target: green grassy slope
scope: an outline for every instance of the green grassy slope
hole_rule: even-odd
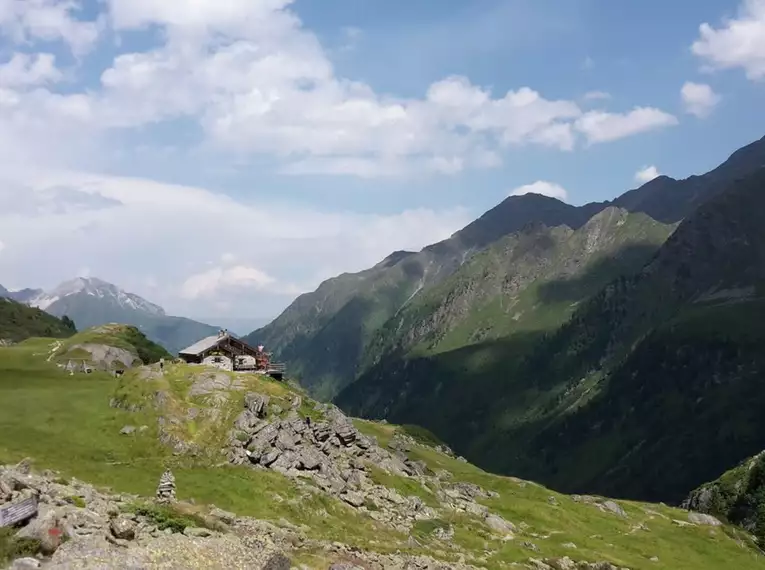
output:
[[[275,472],[237,467],[215,467],[207,455],[192,457],[177,456],[157,442],[157,417],[150,406],[134,413],[108,406],[115,394],[137,402],[161,389],[178,405],[205,408],[204,402],[189,394],[192,367],[171,364],[165,376],[157,376],[158,368],[134,370],[119,382],[102,373],[67,375],[45,358],[55,344],[54,339],[31,339],[17,346],[0,349],[0,462],[13,462],[29,455],[38,468],[47,468],[119,491],[153,496],[158,478],[165,466],[171,466],[176,477],[179,498],[217,506],[246,515],[311,527],[307,535],[385,552],[392,551],[433,553],[438,547],[428,533],[431,524],[451,524],[456,532],[453,541],[457,552],[482,555],[489,551],[486,567],[502,569],[527,560],[531,556],[567,556],[588,560],[607,560],[632,569],[719,570],[735,567],[743,570],[760,567],[764,561],[745,534],[731,527],[681,527],[671,521],[688,519],[685,512],[668,507],[635,502],[623,502],[628,518],[622,518],[529,482],[493,475],[422,445],[414,445],[408,453],[412,458],[424,460],[432,471],[448,469],[454,481],[474,482],[500,495],[482,502],[518,526],[517,539],[504,542],[489,534],[469,516],[456,513],[447,520],[418,524],[413,532],[423,547],[409,546],[408,538],[324,494],[306,493],[288,479]],[[248,388],[271,394],[275,400],[292,398],[291,387],[262,377],[247,376]],[[218,446],[214,422],[187,422],[188,435],[201,444]],[[358,420],[357,428],[386,444],[399,427]],[[387,476],[384,483],[405,493],[429,495],[410,478]],[[309,568],[326,568],[329,562],[321,552],[308,551],[297,554],[295,561],[307,564]],[[118,434],[125,424],[148,427],[132,436]],[[526,541],[535,543],[542,552],[535,554],[522,545]],[[304,410],[312,409],[313,403],[305,399]]]
[[[273,350],[276,358],[289,363],[290,369],[311,393],[321,398],[330,398],[357,377],[365,350],[375,331],[397,312],[414,295],[442,281],[459,269],[463,262],[482,249],[531,222],[540,222],[550,226],[566,225],[578,228],[605,206],[601,204],[592,204],[578,208],[545,196],[527,195],[508,199],[448,239],[428,247],[417,253],[396,252],[372,268],[355,274],[344,274],[326,281],[314,292],[302,295],[273,322],[244,338],[251,343],[262,343]]]
[[[567,319],[581,301],[594,294],[613,278],[639,269],[667,238],[675,226],[661,224],[642,214],[633,214],[614,208],[606,208],[576,231],[565,226],[550,228],[540,224],[528,226],[521,232],[508,236],[474,257],[447,280],[415,297],[378,331],[366,350],[365,365],[372,366],[393,350],[413,351],[417,354],[432,354],[456,349],[483,341],[504,338],[515,333],[554,329]]]
[[[60,343],[55,351],[55,356],[64,359],[68,356],[77,357],[82,357],[86,355],[74,356],[72,351],[78,351],[77,345],[89,344],[104,345],[126,350],[138,357],[144,363],[154,363],[163,358],[171,358],[170,354],[161,346],[153,342],[134,326],[113,323],[93,327],[80,332]]]
[[[487,432],[486,422],[498,399],[506,403],[500,415],[522,421],[542,415],[549,406],[557,404],[562,388],[540,389],[519,371],[526,355],[547,333],[562,325],[578,306],[614,278],[638,270],[667,237],[674,227],[657,223],[646,216],[610,208],[598,214],[580,229],[535,227],[505,239],[474,258],[453,276],[410,304],[381,330],[369,350],[370,369],[335,400],[354,414],[388,418],[392,421],[422,423],[467,453],[469,444]]]
[[[6,298],[0,297],[0,339],[17,342],[33,336],[43,336],[63,338],[70,336],[75,333],[76,329],[67,323],[38,309],[29,307]]]

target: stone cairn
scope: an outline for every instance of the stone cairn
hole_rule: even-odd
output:
[[[156,494],[158,501],[162,503],[169,503],[176,500],[175,491],[175,478],[171,471],[168,469],[161,475]]]

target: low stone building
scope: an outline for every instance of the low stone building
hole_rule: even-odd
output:
[[[204,365],[230,371],[247,371],[267,374],[278,379],[282,379],[285,368],[284,364],[270,362],[270,353],[266,353],[263,346],[252,347],[240,339],[233,336],[225,330],[221,330],[218,335],[205,338],[179,352],[179,357],[187,363]]]

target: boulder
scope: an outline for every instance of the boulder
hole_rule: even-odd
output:
[[[204,538],[212,536],[213,532],[210,530],[205,528],[191,527],[186,527],[183,532],[184,536],[199,538]]]
[[[266,415],[268,404],[270,400],[269,396],[252,392],[250,392],[245,395],[245,408],[254,414],[258,418],[262,418]]]
[[[263,455],[260,459],[260,464],[267,467],[273,464],[278,459],[282,452],[278,449],[274,448],[269,451]]]
[[[124,516],[120,516],[111,520],[109,525],[112,535],[116,538],[126,540],[133,540],[136,535],[136,523]]]
[[[45,554],[50,555],[60,546],[65,536],[61,523],[60,514],[56,509],[45,504],[40,504],[37,516],[32,520],[16,534],[17,538],[33,539],[39,541],[41,546],[41,551]]]
[[[604,510],[611,512],[619,516],[623,517],[627,517],[627,513],[624,510],[619,504],[614,501],[609,500],[601,504]]]
[[[347,503],[355,507],[361,507],[365,502],[365,498],[361,493],[350,491],[342,494],[340,498]]]
[[[232,525],[236,520],[237,516],[233,513],[216,507],[211,510],[209,514],[210,517],[225,524]]]
[[[718,526],[722,525],[721,521],[713,516],[707,514],[692,512],[688,513],[688,519],[691,523],[699,525]]]
[[[514,524],[495,514],[489,514],[485,519],[485,523],[493,530],[501,533],[508,534],[516,532],[516,528]]]
[[[41,562],[35,558],[25,557],[26,558],[15,559],[9,570],[30,570],[42,567],[41,566]]]

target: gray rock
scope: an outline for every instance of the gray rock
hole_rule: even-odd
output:
[[[290,570],[292,566],[290,559],[281,553],[276,553],[269,558],[263,566],[262,570]]]
[[[191,527],[186,527],[183,532],[184,536],[199,538],[206,538],[212,536],[213,532],[210,530],[205,528]]]
[[[481,518],[487,518],[489,515],[489,511],[488,507],[479,504],[474,502],[469,502],[465,504],[465,511],[473,515],[477,516]]]
[[[340,498],[347,503],[355,507],[359,507],[363,505],[365,501],[364,497],[361,493],[350,491],[343,494]]]
[[[311,446],[310,448],[301,448],[298,453],[299,467],[306,470],[314,470],[319,469],[326,460],[325,456],[320,452]]]
[[[274,445],[279,449],[283,451],[288,450],[294,450],[298,441],[298,438],[291,434],[286,430],[282,429],[278,434]]]
[[[415,461],[409,460],[406,462],[406,466],[409,467],[414,474],[420,476],[425,475],[428,471],[427,465],[424,461],[420,460]]]
[[[291,469],[297,467],[300,461],[299,456],[296,452],[288,450],[282,452],[276,460],[270,465],[271,469],[285,473]],[[276,451],[278,451],[277,447]]]
[[[508,534],[516,532],[516,528],[514,524],[495,514],[490,514],[485,518],[485,523],[493,530],[502,533]]]
[[[718,519],[711,515],[693,512],[688,513],[688,519],[691,523],[701,525],[716,526],[720,526],[722,523]]]
[[[30,570],[42,567],[41,566],[41,562],[35,558],[27,557],[14,560],[10,570]]]
[[[622,517],[627,517],[627,513],[624,510],[620,505],[613,501],[609,500],[602,503],[603,508],[608,511],[618,515]]]
[[[269,396],[257,393],[250,392],[245,395],[245,408],[254,414],[256,417],[261,418],[265,417],[268,404],[270,400]]]
[[[65,537],[64,531],[61,527],[60,514],[57,510],[43,503],[39,505],[38,515],[16,533],[17,538],[22,538],[38,540],[41,545],[41,550],[44,554],[51,555],[61,545],[62,541]]]
[[[136,523],[124,516],[119,516],[119,517],[112,519],[109,524],[112,535],[116,538],[126,540],[134,540],[136,533]]]
[[[129,435],[133,434],[136,430],[135,426],[127,425],[120,430],[120,434],[123,435]]]
[[[327,441],[332,434],[332,431],[328,424],[323,422],[319,422],[313,425],[313,434],[317,441],[322,442]]]
[[[212,518],[227,524],[231,525],[236,521],[237,517],[234,513],[218,508],[213,508],[209,513]]]
[[[258,416],[249,409],[245,409],[236,417],[234,424],[234,429],[250,434],[252,434],[254,427],[260,423]]]
[[[353,564],[349,562],[336,562],[330,565],[329,570],[364,570],[363,567],[358,566]]]
[[[272,449],[263,455],[260,459],[260,464],[267,467],[271,465],[278,459],[282,452],[278,449]]]

